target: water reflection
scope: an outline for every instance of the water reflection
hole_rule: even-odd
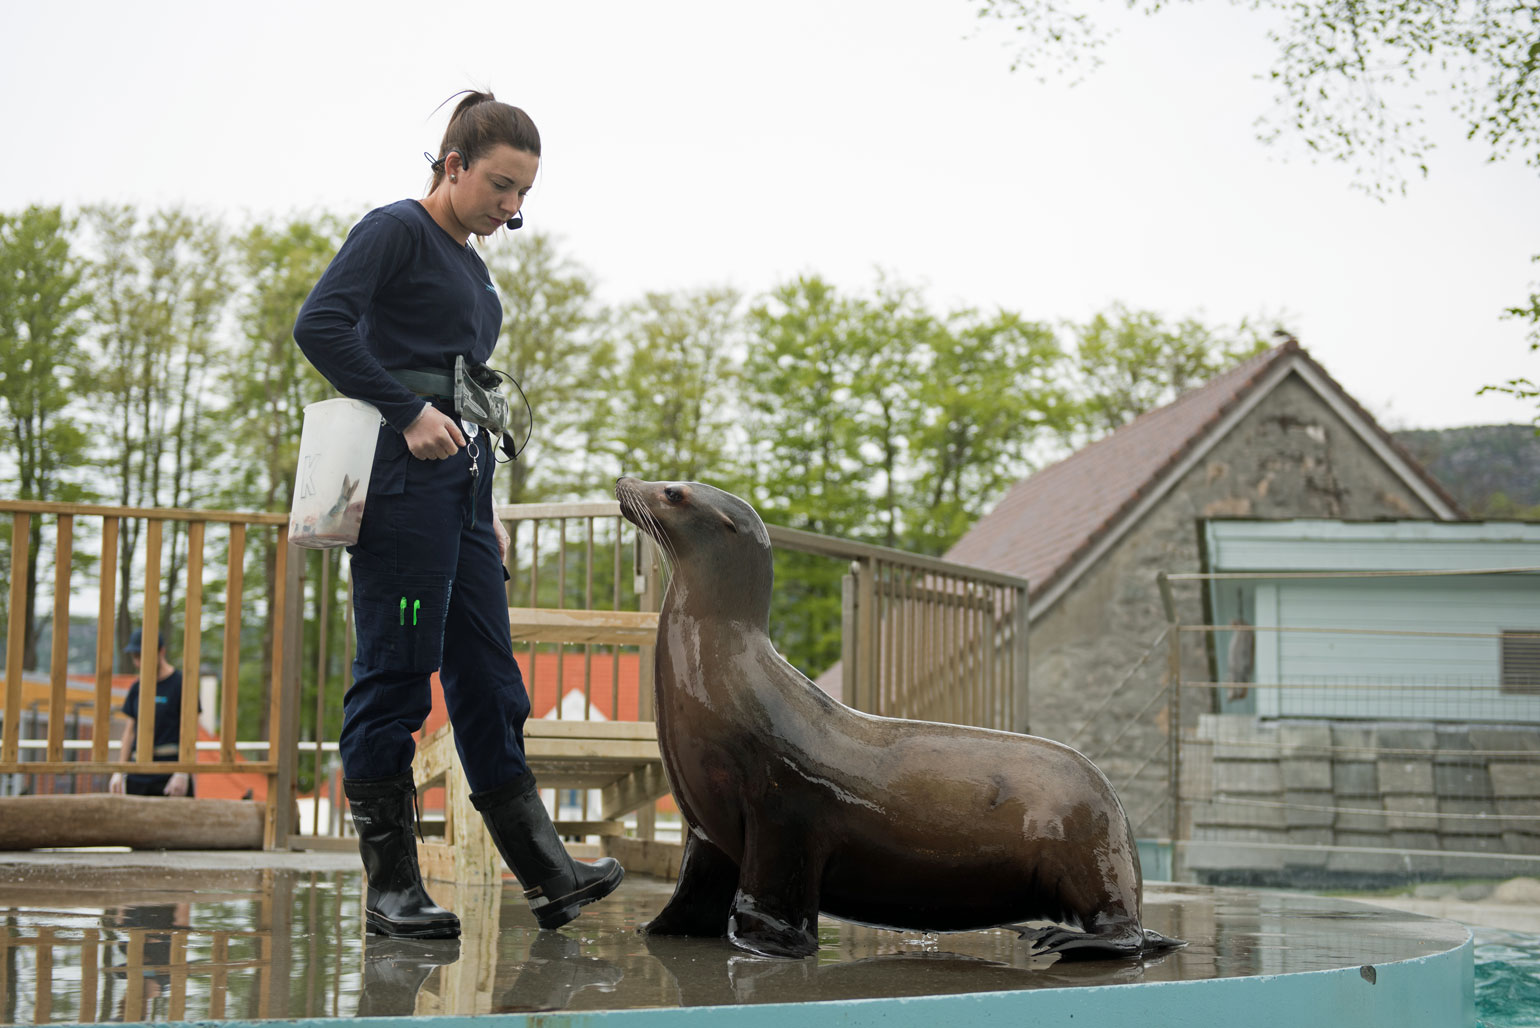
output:
[[[362,935],[360,874],[275,871],[167,873],[74,868],[0,886],[0,1024],[451,1015],[731,1004],[925,995],[1286,973],[1388,962],[1445,950],[1463,942],[1464,929],[1410,915],[1301,896],[1181,887],[1150,887],[1145,922],[1157,931],[1191,940],[1189,947],[1140,964],[1097,962],[1062,964],[1035,957],[1008,929],[934,936],[886,931],[823,920],[818,955],[803,961],[759,960],[719,940],[643,938],[635,930],[668,900],[672,884],[636,876],[562,932],[540,932],[516,888],[436,886],[434,896],[460,913],[465,935],[459,940],[392,940]]]

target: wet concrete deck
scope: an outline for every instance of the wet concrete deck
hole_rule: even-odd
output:
[[[1464,927],[1415,915],[1302,895],[1152,884],[1146,890],[1146,924],[1162,933],[1190,940],[1189,947],[1143,963],[1054,964],[1031,956],[1010,930],[936,935],[885,931],[822,919],[818,956],[802,961],[758,960],[718,940],[647,939],[635,931],[670,897],[673,883],[636,876],[561,932],[540,932],[516,888],[434,886],[434,897],[460,914],[466,935],[451,942],[408,942],[365,937],[360,926],[362,879],[355,856],[330,854],[36,854],[0,855],[0,1024],[55,1024],[136,1021],[323,1019],[357,1016],[456,1016],[543,1011],[608,1011],[841,1000],[1075,989],[1098,986],[1256,979],[1350,968],[1354,985],[1373,982],[1386,966],[1449,953],[1467,944]]]

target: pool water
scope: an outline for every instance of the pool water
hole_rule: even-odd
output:
[[[1475,996],[1478,1021],[1486,1028],[1527,1028],[1540,1025],[1540,935],[1475,927]]]

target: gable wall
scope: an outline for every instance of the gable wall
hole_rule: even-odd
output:
[[[1432,518],[1436,516],[1296,374],[1286,377],[1104,556],[1032,624],[1030,640],[1030,731],[1071,744],[1096,762],[1118,789],[1138,837],[1165,837],[1169,832],[1169,808],[1156,809],[1166,794],[1167,757],[1163,749],[1169,714],[1163,686],[1168,660],[1164,642],[1135,671],[1135,667],[1166,625],[1156,580],[1157,573],[1200,570],[1198,518],[1213,516],[1368,518]],[[1204,638],[1192,634],[1183,640],[1183,679],[1208,680]],[[1197,625],[1204,616],[1197,584],[1174,585],[1181,620]],[[1216,709],[1208,692],[1187,689],[1181,699],[1183,722],[1194,725],[1198,715]],[[1127,676],[1118,698],[1096,713]]]

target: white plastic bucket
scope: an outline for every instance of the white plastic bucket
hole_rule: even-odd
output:
[[[370,404],[347,398],[337,398],[305,406],[289,533],[290,541],[301,548],[324,549],[355,544],[358,539],[381,419],[378,410]]]

